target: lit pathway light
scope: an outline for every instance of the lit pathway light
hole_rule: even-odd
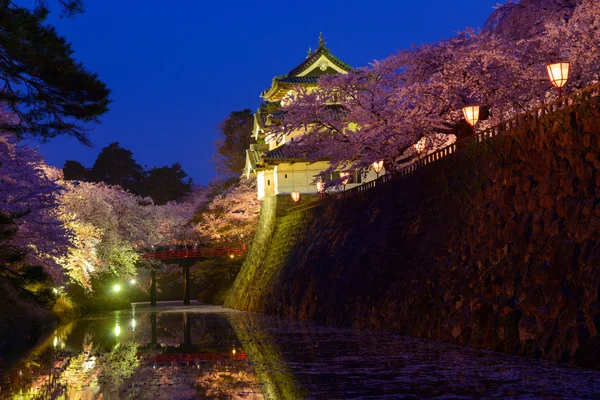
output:
[[[570,62],[560,62],[558,63],[548,64],[546,67],[549,79],[553,86],[558,89],[558,98],[561,98],[562,94],[562,89],[566,84],[568,80],[570,68]]]

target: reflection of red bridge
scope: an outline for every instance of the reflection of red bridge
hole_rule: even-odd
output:
[[[209,361],[224,361],[228,360],[239,361],[247,361],[248,357],[246,353],[242,351],[234,353],[167,353],[154,356],[151,358],[153,362],[162,363],[181,362],[183,363]]]
[[[230,257],[232,258],[242,256],[246,253],[246,248],[244,244],[241,248],[232,248],[228,247],[220,248],[200,248],[192,249],[170,250],[158,251],[147,253],[148,256],[157,260],[179,259],[188,258],[209,258]]]

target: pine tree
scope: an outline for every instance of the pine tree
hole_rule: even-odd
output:
[[[90,142],[84,123],[97,122],[99,117],[108,110],[109,101],[109,91],[104,83],[98,79],[97,75],[86,70],[83,65],[74,58],[71,46],[63,37],[59,36],[54,28],[46,23],[48,11],[43,0],[37,2],[38,6],[32,10],[16,5],[13,1],[0,0],[0,102],[4,103],[14,117],[0,122],[0,130],[14,132],[19,137],[37,137],[47,139],[62,135],[72,136],[88,146]],[[81,0],[60,0],[63,7],[63,14],[71,15],[81,10]]]

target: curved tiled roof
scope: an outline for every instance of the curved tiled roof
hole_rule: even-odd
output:
[[[291,162],[306,162],[325,161],[329,160],[326,158],[322,158],[309,160],[307,157],[291,156],[288,150],[287,144],[283,145],[270,151],[265,152],[263,155],[263,160],[268,163]]]
[[[306,85],[308,86],[317,85],[319,76],[323,74],[335,73],[338,72],[330,68],[325,71],[318,71],[319,75],[305,76],[299,77],[297,76],[315,64],[321,56],[325,56],[334,65],[343,70],[348,72],[354,69],[336,57],[324,45],[320,45],[317,49],[300,64],[286,74],[273,78],[272,87],[262,92],[261,97],[266,98],[277,94],[276,99],[278,100],[282,97],[281,92],[286,91],[298,85]]]
[[[319,59],[321,55],[325,55],[333,64],[342,69],[349,72],[353,69],[351,66],[345,63],[333,55],[327,47],[320,45],[315,51],[300,64],[285,75],[290,76],[294,76],[299,74],[311,66]]]
[[[318,77],[289,77],[285,75],[281,77],[276,77],[275,80],[281,83],[298,84],[315,84],[315,86],[318,82]]]

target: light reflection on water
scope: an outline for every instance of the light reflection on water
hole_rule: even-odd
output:
[[[397,336],[389,333],[361,331],[289,321],[208,306],[198,307],[125,310],[94,315],[61,327],[1,375],[0,398],[44,399],[49,398],[80,399],[162,398],[175,399],[206,398],[230,399],[373,398],[461,398],[484,397],[509,398],[600,398],[600,371],[570,368],[558,365]]]

